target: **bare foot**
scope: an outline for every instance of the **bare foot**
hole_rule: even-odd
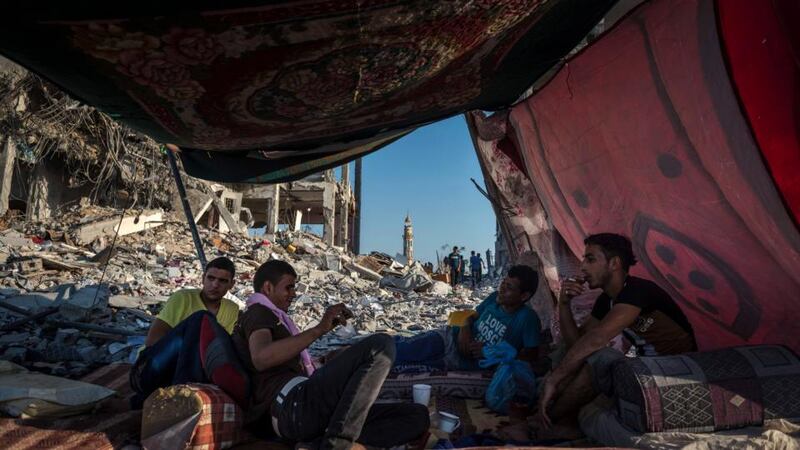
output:
[[[556,423],[549,427],[545,426],[538,411],[534,415],[528,418],[528,423],[531,439],[538,440],[576,440],[585,437],[584,433],[580,429],[576,423],[570,423],[563,421]]]
[[[528,424],[525,422],[517,422],[499,428],[496,433],[498,438],[505,441],[526,442],[530,440],[530,430]]]

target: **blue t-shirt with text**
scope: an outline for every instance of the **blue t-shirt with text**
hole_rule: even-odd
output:
[[[506,341],[519,351],[525,348],[537,347],[540,343],[541,326],[539,318],[536,312],[525,304],[511,315],[504,311],[497,303],[497,292],[493,292],[475,309],[480,316],[472,323],[473,338],[487,345],[495,345],[502,340]]]

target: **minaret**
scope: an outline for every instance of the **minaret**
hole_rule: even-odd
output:
[[[411,220],[409,214],[407,214],[404,224],[403,245],[403,254],[407,259],[409,264],[413,263],[413,229]]]

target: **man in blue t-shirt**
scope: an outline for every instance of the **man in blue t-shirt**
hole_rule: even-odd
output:
[[[534,361],[538,358],[541,328],[540,320],[536,312],[524,304],[534,295],[538,284],[538,273],[528,266],[518,265],[511,268],[497,291],[489,296],[480,304],[464,326],[452,326],[419,334],[410,338],[396,337],[396,349],[395,368],[401,370],[412,367],[459,370],[479,370],[478,361],[483,358],[482,351],[484,346],[496,345],[504,339],[518,351],[518,360]]]
[[[472,286],[474,288],[480,285],[482,272],[483,264],[480,254],[476,254],[476,251],[471,251],[470,263]]]

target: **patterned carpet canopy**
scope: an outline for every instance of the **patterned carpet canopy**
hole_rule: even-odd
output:
[[[47,0],[4,4],[0,30],[0,53],[61,86],[69,93],[162,142],[180,145],[185,169],[196,177],[229,182],[276,182],[297,178],[362,156],[400,138],[417,126],[473,109],[495,109],[509,106],[589,32],[617,0],[452,0],[257,1],[239,0],[222,3],[213,1],[65,2]]]

